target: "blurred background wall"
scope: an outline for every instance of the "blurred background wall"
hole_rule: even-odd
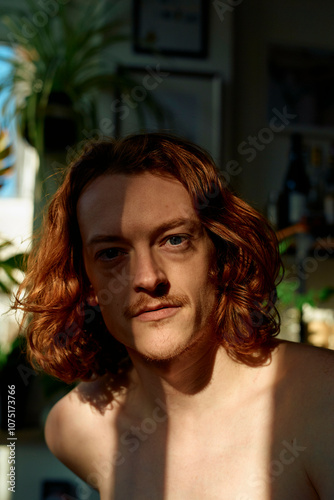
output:
[[[334,4],[329,0],[318,2],[311,0],[273,0],[269,2],[262,0],[245,0],[234,10],[234,50],[233,54],[234,68],[234,103],[233,114],[236,118],[235,124],[234,151],[238,149],[238,145],[250,136],[257,136],[263,127],[268,127],[268,94],[269,90],[268,63],[270,47],[274,45],[298,49],[303,48],[325,50],[334,50],[334,33],[331,28],[334,18]],[[292,126],[275,135],[272,141],[259,152],[252,163],[245,160],[246,155],[238,158],[244,168],[238,180],[240,192],[251,202],[263,210],[268,200],[269,192],[281,187],[287,166]],[[313,126],[305,131],[305,138],[319,141],[332,139],[333,135],[332,131],[323,131]]]

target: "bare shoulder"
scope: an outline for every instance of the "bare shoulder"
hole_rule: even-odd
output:
[[[328,396],[328,390],[333,390],[334,386],[334,351],[328,349],[316,347],[309,345],[283,341],[279,344],[278,353],[280,366],[284,372],[297,373],[304,378],[305,383],[304,386],[310,396],[317,396],[324,391]],[[307,388],[306,382],[310,383]]]
[[[304,419],[309,414],[313,419],[318,418],[327,419],[330,409],[334,410],[334,351],[309,345],[290,342],[283,342],[278,345],[276,370],[277,372],[278,386],[282,393],[293,395],[294,401],[298,401],[305,410]]]
[[[306,452],[302,455],[305,459],[305,469],[310,480],[321,499],[334,498],[334,485],[332,477],[334,465],[334,351],[311,346],[284,342],[278,348],[278,372],[281,376],[279,401],[283,408],[287,400],[286,413],[290,412],[289,416],[300,430],[300,438],[306,447]]]
[[[112,446],[112,436],[113,422],[116,418],[119,405],[117,396],[115,397],[105,379],[99,379],[92,382],[83,382],[56,403],[48,415],[45,427],[45,440],[51,452],[62,462],[76,474],[86,481],[92,470],[95,454],[100,451],[97,445],[98,441],[108,442]]]

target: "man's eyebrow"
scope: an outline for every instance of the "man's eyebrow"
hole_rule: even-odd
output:
[[[189,218],[179,217],[163,223],[153,229],[150,233],[151,237],[155,238],[160,234],[173,229],[177,227],[185,226],[189,231],[194,231],[199,230],[202,226],[200,220],[193,218]],[[119,235],[107,234],[96,234],[91,237],[87,242],[87,246],[89,246],[100,243],[113,243],[123,241],[126,239]]]
[[[177,227],[185,226],[188,230],[193,231],[200,229],[202,226],[200,220],[194,219],[196,218],[191,218],[179,217],[163,223],[157,227],[152,231],[153,236],[156,236],[167,231],[174,229]]]
[[[120,236],[105,234],[99,234],[92,236],[87,242],[87,246],[91,246],[95,244],[102,243],[107,243],[120,242],[123,238]]]

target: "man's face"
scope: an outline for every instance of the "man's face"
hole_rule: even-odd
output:
[[[213,332],[212,318],[216,303],[216,290],[210,272],[215,255],[215,248],[202,225],[194,209],[188,192],[179,181],[147,173],[133,176],[117,175],[102,175],[86,188],[79,199],[77,209],[79,225],[83,243],[83,254],[86,272],[98,301],[107,327],[114,337],[127,347],[150,359],[160,360],[169,359],[185,351],[202,336]]]

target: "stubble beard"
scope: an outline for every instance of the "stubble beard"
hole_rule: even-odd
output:
[[[213,349],[217,344],[217,337],[215,333],[215,305],[214,305],[206,324],[200,331],[195,331],[189,339],[185,341],[185,345],[179,344],[175,346],[171,346],[169,353],[162,351],[152,355],[139,352],[141,351],[136,351],[143,361],[151,365],[164,366],[168,366],[192,357],[196,357],[195,354],[205,346],[209,346]],[[168,319],[157,322],[152,322],[151,328],[155,328],[160,329],[164,323],[170,321]],[[165,341],[167,345],[170,341],[168,337]],[[158,331],[156,335],[160,335]]]

